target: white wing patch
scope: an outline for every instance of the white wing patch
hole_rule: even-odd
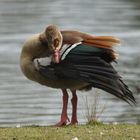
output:
[[[38,58],[34,59],[34,62],[33,60],[35,68],[38,70],[39,70],[39,67],[42,66],[46,66],[50,65],[51,61],[52,61],[51,57],[46,57],[42,58]]]
[[[63,50],[63,52],[59,54],[61,54],[61,60],[64,60],[70,51],[79,45],[79,44],[81,44],[82,42],[79,42],[72,45],[71,46],[70,45],[69,46],[66,44],[67,46],[65,47],[65,50]],[[70,47],[69,47],[70,46]]]

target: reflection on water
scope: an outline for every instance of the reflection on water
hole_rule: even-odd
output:
[[[79,0],[61,0],[57,1],[45,0],[35,1],[29,0],[0,0],[0,126],[15,126],[18,124],[27,125],[48,125],[58,121],[61,110],[61,97],[60,90],[51,89],[39,85],[26,79],[21,72],[19,66],[19,57],[22,45],[25,40],[26,39],[33,34],[41,31],[47,25],[52,23],[58,25],[63,29],[74,29],[98,35],[115,35],[119,37],[123,40],[123,46],[116,48],[120,55],[118,65],[114,65],[116,68],[124,78],[126,82],[134,92],[138,103],[136,108],[131,107],[108,94],[100,90],[99,91],[101,94],[100,105],[106,105],[106,109],[100,118],[103,122],[110,122],[115,121],[119,122],[140,123],[140,107],[139,103],[140,99],[140,61],[140,39],[140,1],[120,0],[100,0],[96,1],[90,0],[83,1]],[[83,92],[78,94],[79,97],[78,116],[81,123],[86,122],[85,115],[86,109],[84,101],[85,96],[91,97],[94,91],[87,93]],[[71,106],[69,104],[69,115],[70,113]]]

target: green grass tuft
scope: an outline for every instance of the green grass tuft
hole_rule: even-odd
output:
[[[103,122],[96,120],[92,120],[88,122],[87,125],[104,125]]]

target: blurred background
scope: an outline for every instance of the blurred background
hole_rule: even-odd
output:
[[[61,99],[62,95],[60,90],[53,89],[42,86],[25,78],[22,73],[19,66],[19,59],[22,46],[27,38],[41,31],[50,24],[56,24],[62,29],[69,29],[78,30],[92,34],[99,35],[110,35],[119,37],[122,41],[122,46],[116,47],[116,51],[120,53],[118,64],[113,64],[115,68],[119,71],[124,80],[133,92],[137,102],[137,107],[132,107],[125,103],[106,93],[101,90],[96,90],[96,92],[100,93],[99,106],[99,113],[103,106],[105,106],[104,112],[99,117],[100,120],[106,123],[118,122],[135,123],[140,124],[140,1],[138,0],[72,0],[0,0],[0,127],[26,125],[49,125],[54,124],[58,121],[60,116],[62,103]],[[87,123],[86,112],[86,106],[85,98],[87,98],[88,102],[92,102],[95,91],[93,90],[87,93],[85,92],[78,92],[79,99],[78,108],[78,113],[79,123]],[[69,115],[71,115],[71,106],[69,103]]]

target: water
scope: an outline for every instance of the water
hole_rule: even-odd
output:
[[[123,77],[125,81],[133,91],[137,101],[137,107],[131,107],[107,93],[100,90],[96,90],[100,93],[99,106],[99,112],[105,105],[105,109],[99,119],[107,123],[114,122],[140,123],[140,71],[139,72],[140,66],[140,26],[140,2],[135,0],[132,1],[128,0],[97,0],[99,1],[91,0],[82,1],[80,0],[53,0],[55,1],[49,0],[0,0],[0,127],[23,125],[48,125],[56,123],[59,119],[62,105],[60,90],[53,89],[42,86],[26,79],[21,72],[19,65],[19,58],[22,45],[26,39],[34,34],[42,31],[48,24],[56,24],[63,29],[70,29],[79,30],[93,34],[100,35],[114,35],[123,39],[121,47],[116,48],[120,55],[118,65],[114,65],[119,72]],[[87,93],[83,92],[78,92],[79,101],[78,106],[78,117],[80,123],[84,123],[87,121],[86,117],[86,107],[87,103],[85,101],[86,95],[89,100],[94,100],[93,97],[94,90]],[[71,115],[71,106],[69,103],[69,115]]]

